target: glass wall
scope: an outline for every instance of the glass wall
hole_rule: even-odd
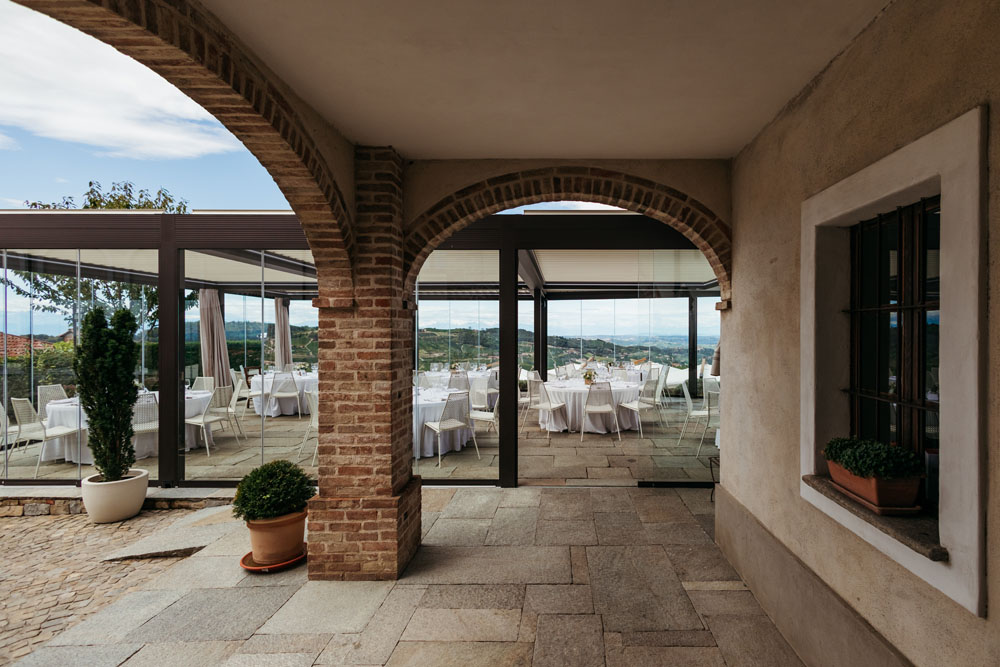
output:
[[[311,304],[317,294],[316,273],[309,250],[233,250],[189,250],[184,252],[186,308],[184,345],[186,389],[185,393],[184,478],[237,480],[263,462],[279,459],[295,460],[313,477],[317,432],[312,416],[318,389],[318,312]]]
[[[83,318],[94,309],[102,309],[109,319],[119,309],[131,312],[137,323],[135,338],[138,360],[133,374],[140,389],[140,401],[158,401],[158,301],[156,297],[156,250],[82,250],[10,249],[3,251],[3,368],[4,438],[4,476],[9,479],[74,480],[94,474],[92,454],[88,446],[87,420],[76,395],[77,381],[74,367]],[[154,429],[137,435],[133,440],[138,468],[146,468],[154,480],[158,473],[158,438]],[[141,421],[157,411],[137,409],[134,418]]]

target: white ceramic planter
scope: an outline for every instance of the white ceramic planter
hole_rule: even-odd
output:
[[[148,471],[143,469],[130,469],[128,475],[121,480],[110,482],[97,481],[101,476],[97,474],[82,479],[82,499],[89,518],[94,523],[105,523],[121,521],[139,513],[145,500],[148,483]]]

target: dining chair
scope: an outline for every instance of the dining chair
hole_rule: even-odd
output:
[[[467,372],[457,371],[450,374],[448,385],[448,389],[456,389],[467,392],[470,391],[470,384]]]
[[[440,420],[424,423],[424,428],[430,428],[436,435],[436,442],[438,454],[438,467],[441,467],[441,433],[460,430],[467,428],[471,429],[478,459],[481,459],[475,434],[475,430],[471,419],[469,407],[469,394],[465,392],[453,392],[447,396]]]
[[[223,413],[213,411],[213,409],[226,407],[227,404],[223,392],[223,388],[215,388],[210,399],[206,405],[202,413],[186,418],[185,423],[201,428],[206,450],[206,456],[210,456],[210,443],[209,432],[212,424],[227,420],[227,416]]]
[[[569,422],[568,414],[565,403],[561,403],[552,401],[548,393],[545,383],[539,379],[529,381],[529,390],[533,392],[533,399],[535,402],[532,408],[541,412],[549,412],[551,417],[551,413],[561,410],[568,426]],[[551,442],[551,431],[546,423],[547,442]]]
[[[309,437],[311,432],[316,436],[317,442],[312,461],[312,465],[315,466],[318,453],[318,421],[319,417],[318,396],[318,392],[305,392],[306,402],[310,412],[310,418],[306,428],[305,433],[298,452],[297,460],[301,460],[302,451]]]
[[[239,434],[247,438],[243,430],[237,412],[237,408],[240,397],[240,393],[245,389],[242,379],[237,378],[238,382],[235,388],[227,387],[222,387],[222,400],[225,404],[225,407],[213,407],[211,411],[215,414],[224,415],[230,426],[232,426],[235,438],[239,443]]]
[[[499,399],[494,404],[492,411],[471,409],[470,416],[475,427],[475,422],[487,422],[487,434],[491,428],[495,428],[499,433],[498,409]]]
[[[469,378],[470,388],[470,410],[489,411],[488,385],[489,379],[486,377]]]
[[[158,418],[159,414],[158,403],[157,397],[155,393],[147,392],[139,395],[133,409],[133,415],[132,424],[134,435],[141,435],[151,433],[157,433],[159,428]]]
[[[628,380],[628,371],[625,369],[615,369],[612,373],[612,378],[614,381],[627,382]]]
[[[663,426],[662,417],[659,411],[656,399],[656,392],[660,384],[658,380],[650,378],[644,382],[638,398],[634,401],[620,404],[619,408],[635,412],[639,427],[640,439],[644,437],[642,429],[642,412],[650,410],[655,411],[661,426]]]
[[[51,401],[58,400],[64,400],[68,398],[64,388],[61,384],[52,384],[48,385],[38,385],[37,392],[38,401],[37,401],[39,417],[41,421],[47,423],[47,416],[46,407]]]
[[[211,376],[200,376],[195,378],[191,388],[194,391],[213,391],[215,388],[215,378]]]
[[[31,404],[30,400],[26,398],[11,398],[14,415],[18,426],[18,431],[15,437],[15,443],[20,442],[41,441],[34,477],[37,478],[40,462],[44,455],[45,447],[50,440],[68,436],[86,429],[82,429],[78,426],[49,426],[41,420],[39,415]]]
[[[681,429],[677,444],[680,445],[687,426],[690,421],[694,421],[697,423],[707,420],[709,415],[708,409],[704,407],[695,411],[694,406],[686,380],[681,383],[686,409],[686,414],[684,423]]]
[[[433,379],[424,372],[418,372],[417,386],[422,389],[429,389],[435,386]]]
[[[615,423],[619,441],[621,441],[621,435],[613,393],[609,382],[594,382],[589,387],[580,426],[581,442],[583,440],[587,417],[592,414],[598,415],[611,415]]]
[[[695,456],[700,456],[707,432],[710,427],[714,427],[718,428],[720,421],[719,406],[720,392],[716,391],[706,391],[706,411],[707,413],[703,430],[698,449]]]
[[[301,419],[302,413],[301,395],[293,373],[286,372],[275,373],[272,379],[272,386],[268,398],[278,400],[284,398],[294,398],[297,404],[298,418]]]

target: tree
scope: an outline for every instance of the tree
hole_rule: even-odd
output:
[[[79,280],[79,301],[115,310],[125,308],[133,310],[140,319],[142,328],[148,332],[158,326],[158,292],[155,285],[145,285],[87,278]],[[32,298],[36,309],[61,314],[65,317],[70,329],[77,317],[77,282],[75,276],[37,273],[29,271],[13,271],[19,280],[8,281],[8,286],[16,295]],[[169,213],[182,214],[188,212],[188,201],[176,198],[163,187],[152,194],[146,189],[138,189],[129,181],[113,182],[109,191],[104,191],[98,181],[90,181],[83,197],[82,209],[127,209],[160,210]],[[74,197],[67,196],[58,202],[24,201],[28,209],[77,209]]]
[[[94,308],[84,317],[79,348],[74,360],[74,369],[77,379],[77,391],[81,406],[88,418],[88,442],[93,455],[95,467],[105,481],[110,482],[122,479],[136,460],[133,443],[133,409],[138,397],[138,391],[132,374],[138,361],[138,349],[134,342],[137,324],[131,312],[123,309],[114,312],[109,325],[103,308]]]

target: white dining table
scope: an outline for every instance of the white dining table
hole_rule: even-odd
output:
[[[447,388],[451,374],[449,371],[429,371],[424,374],[433,388]],[[482,378],[488,378],[488,389],[499,389],[498,381],[495,373],[486,369],[485,371],[469,371],[468,376],[470,380]]]
[[[305,373],[296,371],[293,375],[299,395],[302,415],[310,414],[305,394],[318,392],[318,372]],[[277,399],[272,397],[268,399],[266,417],[276,417],[282,415],[294,415],[299,414],[299,405],[293,397]],[[262,376],[258,374],[251,377],[251,392],[260,392],[263,385],[264,394],[271,393],[275,373],[267,373]],[[253,404],[256,414],[262,414],[260,397],[253,398]]]
[[[565,410],[547,411],[539,411],[539,424],[541,428],[556,432],[565,430],[580,432],[582,424],[584,432],[607,433],[616,431],[614,419],[610,414],[597,415],[589,414],[584,422],[584,408],[589,388],[582,378],[550,381],[544,383],[551,402],[565,404]],[[612,393],[616,409],[619,404],[637,400],[641,387],[640,383],[622,382],[611,382]],[[635,412],[617,409],[618,421],[621,430],[634,430],[639,428]]]
[[[450,390],[438,388],[415,388],[413,394],[413,454],[416,459],[437,456],[436,442],[437,436],[433,431],[424,427],[425,423],[440,420]],[[473,433],[472,428],[445,432],[441,434],[441,452],[459,451],[472,439]]]
[[[86,465],[93,465],[93,456],[88,444],[88,432],[84,429],[78,438],[77,434],[50,440],[45,444],[43,461],[61,460]],[[50,401],[46,407],[46,414],[49,426],[87,427],[88,421],[86,413],[80,408],[78,398]],[[158,456],[158,433],[153,432],[138,435],[133,438],[136,460]],[[187,391],[185,397],[185,417],[192,417],[202,413],[211,400],[212,393],[203,391]],[[198,439],[199,429],[192,425],[185,425],[185,451],[199,446]],[[209,432],[210,445],[212,435]]]

